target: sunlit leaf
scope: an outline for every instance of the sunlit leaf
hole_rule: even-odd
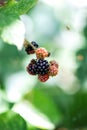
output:
[[[25,33],[25,29],[24,25],[21,20],[18,20],[14,21],[14,23],[6,27],[4,27],[2,32],[1,37],[5,43],[6,41],[7,43],[16,45],[18,48],[18,49],[22,49],[24,41]]]
[[[40,110],[40,112],[44,113],[53,123],[55,123],[59,122],[61,118],[61,114],[55,103],[53,102],[52,98],[43,91],[39,89],[35,89],[33,90],[25,96],[25,99],[29,100],[36,108]]]
[[[3,27],[7,26],[11,23],[15,21],[15,20],[19,18],[19,16],[27,12],[28,11],[36,4],[37,0],[25,0],[27,1],[23,0],[20,0],[15,2],[14,0],[10,0],[9,3],[4,6],[0,7],[0,35],[1,33],[1,32],[3,28]]]

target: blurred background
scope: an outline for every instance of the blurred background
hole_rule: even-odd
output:
[[[31,59],[36,56],[32,55],[27,55],[23,48],[20,52],[14,45],[9,45],[5,43],[0,39],[0,113],[4,112],[11,109],[16,112],[20,114],[27,122],[29,130],[83,130],[87,130],[87,1],[85,0],[39,0],[38,4],[28,13],[26,15],[22,15],[21,18],[25,26],[26,32],[25,36],[27,40],[32,41],[36,41],[41,47],[45,47],[52,54],[47,60],[56,60],[59,64],[59,74],[55,77],[50,79],[45,83],[40,83],[35,75],[35,77],[30,75],[26,72],[26,67]]]

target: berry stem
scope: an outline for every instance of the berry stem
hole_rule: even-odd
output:
[[[31,43],[32,42],[30,42],[25,39],[24,44],[25,49],[27,46],[28,45],[29,45],[35,50],[36,50],[36,46],[35,48]]]

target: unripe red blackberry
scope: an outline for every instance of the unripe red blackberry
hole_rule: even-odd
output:
[[[34,54],[35,53],[35,49],[29,44],[27,44],[25,48],[26,53],[29,54]],[[36,48],[38,48],[39,47],[37,43],[33,41],[30,43]]]
[[[44,48],[41,47],[41,48],[36,49],[35,53],[36,51],[36,55],[37,59],[44,59],[44,58],[49,56],[49,55],[48,51]]]
[[[56,76],[58,73],[58,68],[55,66],[53,65],[49,67],[49,76]]]
[[[44,82],[45,82],[49,79],[49,75],[47,74],[43,75],[38,75],[38,77],[39,81]]]
[[[50,61],[50,65],[53,66],[55,66],[57,68],[59,67],[58,63],[54,60],[51,60],[53,61]]]
[[[31,61],[27,67],[27,72],[32,75],[36,75],[37,73],[35,66],[36,62],[36,60],[31,60]]]
[[[43,75],[48,73],[49,69],[49,64],[47,60],[40,59],[38,60],[37,61],[35,65],[35,68],[37,72],[37,74]]]

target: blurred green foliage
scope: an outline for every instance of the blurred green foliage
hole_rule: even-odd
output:
[[[87,128],[87,90],[84,89],[85,83],[87,79],[87,25],[83,28],[83,33],[85,40],[84,46],[75,52],[76,58],[77,68],[74,74],[78,77],[80,89],[77,93],[69,95],[59,88],[60,86],[53,84],[43,84],[36,81],[36,83],[33,88],[29,83],[28,86],[32,87],[32,90],[27,92],[23,95],[21,100],[28,102],[26,103],[31,103],[38,111],[46,116],[54,125],[54,127],[58,130],[59,126],[66,128],[69,130],[73,130]],[[1,95],[4,95],[1,97],[0,104],[4,104],[5,105],[0,105],[0,107],[5,106],[10,110],[8,111],[0,114],[0,130],[41,130],[45,130],[45,125],[44,128],[40,128],[30,123],[19,115],[13,112],[12,111],[13,107],[18,103],[21,101],[17,102],[10,102],[6,96],[6,86],[7,88],[5,81],[11,74],[17,73],[20,71],[24,71],[24,63],[26,55],[25,54],[24,50],[18,51],[16,47],[12,45],[9,45],[0,40],[0,89],[5,93]],[[20,14],[22,14],[29,10],[37,1],[38,0],[29,0],[23,1],[25,0],[21,0],[17,2],[11,1],[5,7],[7,8],[1,7],[0,8],[0,19],[1,17],[0,24],[0,33],[4,26],[5,26],[9,24],[17,18],[19,18]],[[56,34],[60,32],[56,30],[60,28],[60,24],[58,25],[56,20],[53,18],[52,14],[50,16],[52,21],[52,18],[54,23],[55,20],[54,32],[51,32],[51,34],[45,34],[41,41],[46,40],[49,42],[43,45],[46,47],[51,51],[56,55],[58,50],[60,52],[62,50],[59,50],[58,46],[54,44],[52,47],[52,40]],[[37,37],[39,38],[43,36],[38,34]],[[31,18],[33,12],[31,10]],[[13,87],[15,87],[14,82],[13,83]],[[45,36],[47,38],[44,40]],[[16,97],[16,92],[15,95]]]
[[[25,55],[24,55],[23,51],[21,51],[19,52],[16,47],[17,46],[7,45],[9,44],[4,44],[4,45],[0,52],[0,60],[3,62],[0,62],[0,74],[2,75],[11,74],[12,72],[16,72],[21,70],[22,69],[23,69],[21,62],[23,61]],[[5,65],[6,65],[6,67],[2,67]]]
[[[11,111],[7,111],[9,112],[2,113],[0,116],[0,129],[7,130],[13,130],[11,129],[16,130],[18,130],[16,129],[21,130],[27,130],[27,126],[25,120],[18,114]]]
[[[85,41],[83,48],[79,49],[76,53],[77,59],[78,67],[76,71],[76,74],[82,85],[83,84],[85,83],[83,82],[87,80],[87,23],[83,30],[84,37]]]
[[[24,58],[25,54],[24,55],[23,51],[21,51],[19,52],[15,46],[9,45],[5,43],[1,49],[0,54],[0,62],[1,60],[0,65],[0,84],[2,88],[6,86],[4,86],[4,82],[3,82],[5,77],[13,73],[13,72],[17,72],[22,70],[23,69],[23,65],[21,64]]]

